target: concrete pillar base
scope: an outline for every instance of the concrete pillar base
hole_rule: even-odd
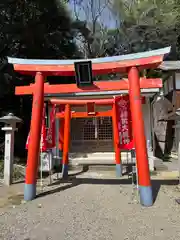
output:
[[[68,177],[68,165],[67,164],[63,164],[62,169],[62,177],[63,179],[67,179]]]
[[[152,188],[151,186],[138,186],[140,197],[140,202],[142,206],[144,206],[149,207],[153,205],[153,201]]]
[[[116,176],[118,177],[122,177],[122,165],[120,164],[116,164]]]
[[[24,189],[24,200],[26,201],[30,201],[36,198],[36,184],[25,184]]]

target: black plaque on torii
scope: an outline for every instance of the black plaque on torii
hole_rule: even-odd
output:
[[[78,87],[89,86],[93,85],[92,67],[92,62],[90,61],[78,61],[80,62],[76,62],[74,63],[75,71],[75,75],[76,83]]]

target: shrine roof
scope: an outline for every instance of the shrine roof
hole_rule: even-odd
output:
[[[128,67],[132,67],[134,66],[139,67],[143,69],[148,68],[155,68],[163,61],[164,55],[169,54],[171,47],[168,47],[156,50],[137,53],[117,56],[100,58],[86,59],[82,59],[60,60],[52,60],[32,59],[28,59],[16,58],[8,57],[8,63],[13,64],[14,70],[24,74],[28,74],[33,75],[37,72],[41,72],[48,76],[52,75],[57,76],[61,75],[64,76],[71,76],[75,74],[74,64],[75,62],[90,61],[92,62],[92,68],[93,74],[102,74],[116,72],[126,72]]]
[[[162,62],[160,66],[158,68],[164,71],[173,71],[180,70],[180,61],[166,61]]]
[[[163,55],[169,53],[170,51],[170,47],[166,47],[166,48],[159,49],[151,51],[142,52],[138,53],[123,55],[121,55],[109,57],[98,58],[86,59],[88,61],[92,61],[92,63],[106,63],[117,62],[127,60],[131,60],[135,59],[146,58],[159,55]],[[32,59],[14,58],[8,57],[8,62],[12,64],[39,65],[71,65],[75,63],[73,62],[79,62],[84,61],[84,59],[80,59],[62,60],[48,60],[36,59]]]

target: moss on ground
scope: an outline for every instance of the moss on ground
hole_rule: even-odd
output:
[[[13,171],[13,180],[17,181],[18,180],[24,179],[24,174],[23,174],[21,169],[16,166],[14,166]],[[0,179],[3,179],[4,175],[4,161],[0,160]]]

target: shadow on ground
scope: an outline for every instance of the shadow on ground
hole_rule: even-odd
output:
[[[161,186],[177,186],[179,183],[179,181],[174,179],[164,179],[166,180],[158,179],[152,179],[151,182],[152,182],[153,198],[154,202],[156,201],[158,194],[160,190]]]
[[[80,172],[75,174],[70,175],[67,180],[62,179],[58,179],[57,181],[50,185],[51,186],[57,186],[61,184],[65,184],[67,185],[57,187],[57,188],[41,193],[37,196],[38,198],[43,197],[50,194],[56,193],[62,191],[78,186],[82,184],[99,185],[132,185],[132,178],[122,179],[108,179],[88,178],[78,178],[78,176],[85,172],[83,171]],[[152,179],[153,198],[154,202],[156,201],[158,194],[160,190],[161,186],[165,185],[168,186],[174,186],[178,185],[179,181],[178,180],[170,179],[165,180],[159,179]]]

